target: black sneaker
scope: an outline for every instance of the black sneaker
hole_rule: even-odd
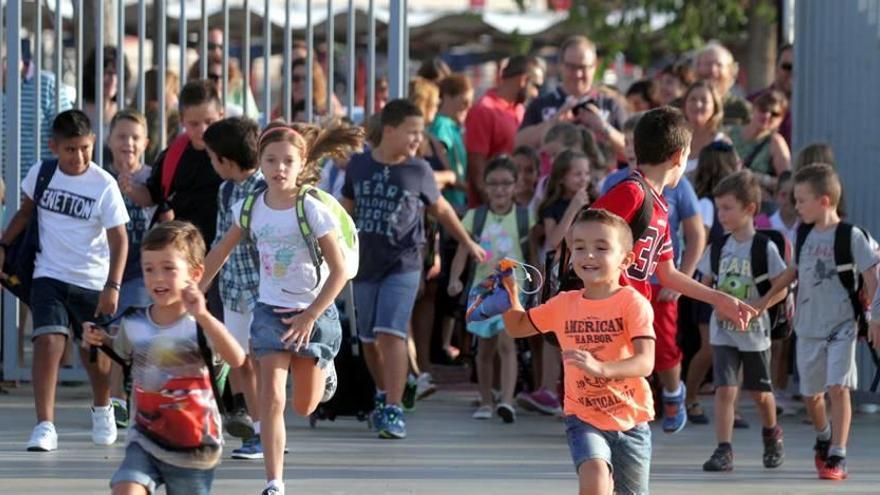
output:
[[[415,408],[417,393],[417,382],[414,377],[410,376],[407,380],[402,398],[402,405],[405,412],[412,412]]]
[[[814,460],[817,471],[819,471],[823,469],[825,465],[828,458],[828,454],[831,444],[830,440],[826,441],[820,440],[818,438],[814,446]]]
[[[230,435],[244,440],[254,436],[254,428],[253,421],[246,411],[240,409],[226,415],[224,419],[224,428]]]
[[[784,458],[783,435],[782,429],[778,427],[769,435],[763,435],[764,452],[763,453],[763,463],[765,468],[776,468],[783,464]]]
[[[703,465],[703,470],[710,472],[728,472],[733,470],[733,454],[732,449],[719,447],[715,449],[712,455]]]

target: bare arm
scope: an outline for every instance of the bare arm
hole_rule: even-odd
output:
[[[25,194],[22,198],[19,210],[15,214],[6,229],[0,237],[0,242],[4,246],[11,244],[26,228],[32,216],[36,214],[35,209],[35,203]],[[6,249],[0,246],[0,278],[5,279],[7,276],[2,270],[6,255]]]
[[[776,177],[778,177],[785,171],[790,169],[791,158],[789,148],[783,137],[778,133],[774,133],[771,139],[771,157]]]
[[[336,298],[342,290],[347,282],[345,266],[342,252],[338,242],[338,235],[335,229],[317,240],[329,268],[329,276],[318,295],[306,311],[312,317],[316,320],[322,314],[333,304]]]
[[[574,349],[564,350],[562,356],[565,363],[580,368],[588,374],[602,378],[617,379],[649,376],[654,369],[655,339],[642,337],[633,340],[634,352],[633,356],[619,361],[598,361],[590,352]]]
[[[445,170],[441,171],[435,171],[434,174],[435,180],[437,183],[439,189],[443,189],[454,186],[457,182],[457,178],[454,172],[450,170]]]
[[[472,256],[474,256],[481,263],[485,257],[485,251],[470,238],[470,236],[459,220],[457,215],[449,203],[441,195],[437,202],[427,208],[429,214],[433,215],[450,233],[459,243],[465,245]]]
[[[233,224],[225,235],[221,240],[207,255],[205,259],[205,267],[203,276],[199,286],[201,290],[206,291],[210,287],[211,283],[227,260],[232,251],[241,240],[244,234],[241,228],[237,225]]]
[[[515,146],[528,146],[536,149],[540,148],[544,136],[548,131],[556,122],[553,118],[538,124],[526,127],[519,130],[515,137]]]
[[[206,312],[196,317],[197,322],[211,343],[214,350],[225,361],[233,368],[237,368],[243,365],[246,357],[246,354],[239,344],[226,327],[209,312],[205,311]]]
[[[341,206],[350,214],[348,215],[354,215],[355,211],[355,204],[354,200],[350,198],[342,197],[339,201]]]
[[[459,242],[450,270],[450,278],[447,291],[452,297],[460,293],[463,289],[463,285],[461,281],[461,276],[465,268],[468,256],[466,248],[461,244]]]
[[[107,282],[120,284],[122,280],[128,253],[128,241],[126,228],[125,224],[123,224],[112,228],[106,229],[110,255],[110,266],[108,278]]]
[[[731,296],[707,287],[678,271],[671,260],[667,260],[658,264],[656,273],[662,286],[687,296],[707,303],[713,306],[720,315],[734,323],[739,329],[745,329],[751,318],[757,314],[754,308]]]
[[[682,256],[680,270],[684,275],[692,278],[706,245],[706,232],[700,215],[697,214],[682,220],[681,225],[685,246]]]
[[[797,278],[797,267],[789,267],[778,277],[772,280],[771,288],[765,296],[768,300],[772,298],[777,294],[787,289]]]

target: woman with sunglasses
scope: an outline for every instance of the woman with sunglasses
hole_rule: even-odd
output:
[[[743,168],[751,169],[758,176],[767,198],[772,198],[775,192],[778,178],[783,172],[790,169],[791,163],[790,149],[778,131],[787,110],[788,103],[784,94],[776,89],[764,93],[755,100],[752,115],[747,125],[731,127],[729,134],[734,147],[742,159]]]

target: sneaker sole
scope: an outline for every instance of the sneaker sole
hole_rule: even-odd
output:
[[[497,412],[498,416],[502,419],[505,424],[510,424],[515,422],[515,414],[511,411],[507,409],[498,409]]]
[[[398,434],[394,434],[386,430],[384,430],[379,432],[379,437],[382,439],[397,440],[401,440],[406,438],[406,434],[405,433],[401,435]]]
[[[231,458],[238,460],[260,460],[264,459],[264,454],[232,454]]]
[[[518,398],[517,401],[520,405],[525,405],[524,407],[527,409],[539,412],[545,415],[552,416],[556,416],[562,413],[562,408],[550,408],[541,404],[525,398]]]
[[[688,421],[686,417],[685,418],[680,425],[676,428],[667,429],[664,425],[663,432],[669,434],[674,434],[678,433],[684,429],[687,424]]]
[[[49,449],[41,447],[33,446],[28,446],[25,451],[32,452],[52,452],[57,450],[57,448]]]
[[[247,439],[251,437],[255,434],[253,427],[248,426],[240,423],[232,423],[226,426],[226,431],[232,436],[241,439]]]
[[[734,469],[732,465],[731,467],[724,469],[720,469],[708,468],[705,466],[703,466],[703,471],[708,472],[732,472]]]
[[[419,400],[423,400],[433,395],[437,392],[437,387],[431,387],[431,388],[424,390],[421,394],[417,394],[416,399]]]
[[[848,473],[844,473],[841,475],[831,475],[827,474],[819,473],[819,478],[825,480],[838,481],[842,481],[848,478]]]

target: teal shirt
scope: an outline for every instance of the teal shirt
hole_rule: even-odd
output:
[[[446,147],[451,168],[460,183],[465,181],[467,172],[467,154],[463,139],[462,127],[450,117],[438,113],[428,131]],[[441,193],[452,205],[467,205],[467,196],[465,191],[457,189],[448,188]]]

